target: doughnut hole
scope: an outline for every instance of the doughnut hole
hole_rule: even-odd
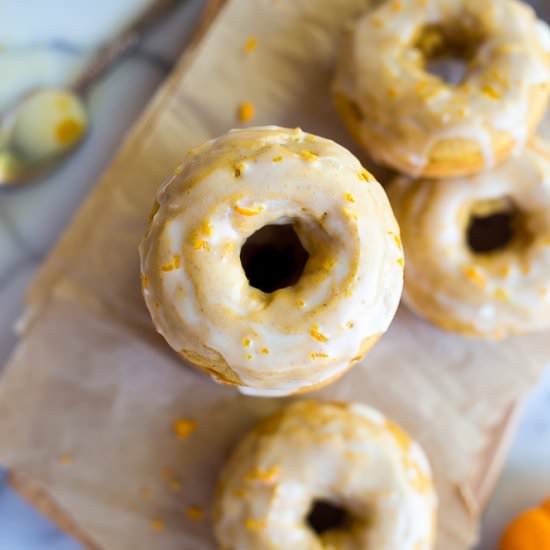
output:
[[[250,236],[242,246],[240,256],[242,267],[251,286],[264,292],[269,293],[295,285],[300,279],[310,255],[302,244],[293,224],[272,224],[264,226]]]
[[[466,230],[466,239],[468,247],[473,254],[481,255],[501,252],[516,245],[521,246],[525,245],[529,238],[524,215],[509,198],[491,200],[476,202],[471,209]]]
[[[341,506],[328,500],[322,499],[315,499],[312,503],[309,511],[305,519],[307,525],[319,536],[329,531],[342,530],[348,528],[351,522],[351,518],[348,512]]]
[[[465,16],[463,21],[454,21],[449,24],[430,24],[422,27],[416,36],[413,46],[420,54],[421,67],[427,72],[437,77],[448,84],[455,86],[459,86],[467,79],[470,66],[476,57],[477,53],[485,38],[484,33],[479,23],[472,18]]]

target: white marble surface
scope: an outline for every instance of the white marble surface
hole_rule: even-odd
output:
[[[71,161],[51,177],[19,190],[0,190],[0,366],[4,363],[16,341],[12,326],[21,310],[23,292],[39,264],[68,223],[78,205],[90,191],[131,125],[187,41],[202,6],[202,0],[186,0],[175,15],[157,29],[140,49],[99,83],[89,98],[93,127],[91,136]],[[69,82],[83,65],[93,49],[118,30],[146,4],[148,0],[46,0],[0,0],[0,106],[32,84],[61,84]],[[550,368],[529,399],[503,474],[483,522],[483,538],[479,550],[493,550],[503,525],[518,511],[550,495]],[[80,547],[48,523],[3,484],[0,473],[0,550],[75,550]],[[533,0],[538,7],[548,9],[548,0]]]

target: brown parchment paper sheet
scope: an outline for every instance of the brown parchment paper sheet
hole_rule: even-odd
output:
[[[230,0],[194,52],[185,60],[149,108],[41,272],[30,293],[23,339],[0,382],[0,462],[50,495],[65,510],[97,548],[112,550],[169,549],[214,549],[208,514],[215,478],[228,451],[242,433],[263,416],[278,408],[283,401],[245,397],[218,385],[181,363],[154,333],[139,292],[137,247],[159,183],[173,170],[188,148],[236,126],[235,113],[240,101],[253,101],[258,113],[253,123],[295,126],[335,139],[358,153],[336,116],[327,92],[339,37],[346,20],[365,8],[369,0]],[[497,466],[502,433],[517,402],[550,359],[549,334],[511,339],[501,344],[464,339],[435,329],[401,308],[391,329],[365,361],[317,397],[366,401],[399,422],[421,442],[431,458],[441,502],[438,550],[463,550],[475,541],[478,514]],[[181,417],[197,420],[197,429],[187,440],[179,440],[172,431],[172,422]],[[184,512],[189,505],[203,506],[208,516],[202,521],[190,521]],[[246,56],[241,48],[249,35],[258,36],[258,50]],[[166,526],[158,532],[150,523],[159,518]],[[169,479],[181,482],[181,490],[175,490]]]

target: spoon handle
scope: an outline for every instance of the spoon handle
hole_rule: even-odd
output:
[[[88,67],[78,78],[71,87],[78,95],[85,95],[95,80],[110,68],[123,56],[139,44],[147,30],[166,15],[183,0],[152,0],[147,8],[125,29],[108,43],[99,49],[93,57]]]

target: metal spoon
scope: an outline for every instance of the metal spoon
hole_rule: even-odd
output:
[[[46,88],[36,89],[20,98],[0,116],[0,186],[15,186],[51,172],[68,158],[82,142],[87,133],[89,122],[85,98],[93,83],[121,58],[139,44],[150,27],[177,6],[181,0],[154,0],[134,22],[109,43],[98,50],[86,70],[69,88],[63,89]]]

